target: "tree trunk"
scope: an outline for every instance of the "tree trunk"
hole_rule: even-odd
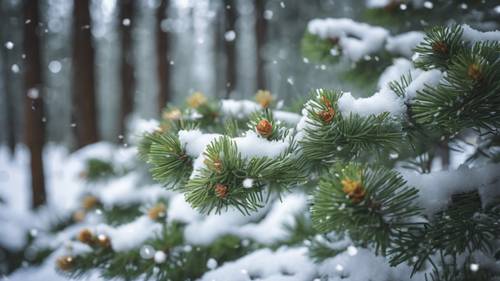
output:
[[[255,0],[255,7],[256,23],[255,27],[256,37],[256,44],[257,66],[256,72],[257,84],[257,89],[266,89],[265,72],[264,68],[265,64],[262,53],[262,49],[266,42],[267,26],[267,22],[264,17],[265,5],[265,0]]]
[[[74,114],[73,119],[75,123],[77,146],[81,147],[98,141],[97,115],[95,91],[94,62],[94,50],[92,44],[90,9],[90,0],[74,0],[74,13],[73,18],[74,22],[73,37],[73,111]]]
[[[156,23],[156,39],[157,47],[156,45],[157,57],[157,70],[159,87],[158,88],[158,99],[159,105],[158,109],[160,114],[167,103],[171,98],[170,93],[170,72],[168,59],[169,45],[169,35],[167,31],[162,30],[161,23],[166,17],[166,11],[169,4],[169,0],[161,0],[160,5],[157,10],[156,15],[157,22]]]
[[[25,130],[26,143],[30,151],[31,180],[32,194],[32,203],[33,209],[42,205],[46,202],[46,196],[42,155],[44,142],[44,131],[43,94],[44,88],[42,84],[42,73],[39,38],[38,39],[37,29],[39,21],[39,4],[38,0],[25,1],[24,12],[25,21],[24,30],[24,51],[26,56],[25,61],[25,107],[26,121]]]
[[[135,86],[134,77],[133,58],[132,41],[131,30],[134,23],[132,19],[134,7],[134,0],[123,0],[118,2],[120,11],[120,22],[122,46],[121,61],[121,82],[122,88],[121,103],[120,126],[120,134],[125,137],[126,129],[126,124],[127,118],[133,111],[134,94]]]
[[[10,81],[10,70],[7,66],[7,62],[4,60],[2,62],[3,67],[2,71],[4,82],[3,88],[5,92],[5,105],[6,115],[5,113],[6,121],[6,139],[8,148],[11,155],[13,157],[15,153],[16,139],[15,117],[14,106],[15,106],[13,96],[13,92]],[[7,57],[4,51],[4,59]]]
[[[235,89],[237,77],[236,58],[236,38],[232,40],[226,36],[230,31],[235,32],[236,24],[236,6],[235,1],[229,0],[224,0],[225,5],[224,9],[225,15],[225,41],[226,63],[226,98],[229,98],[231,94]]]

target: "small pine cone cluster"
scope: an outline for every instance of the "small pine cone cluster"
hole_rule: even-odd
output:
[[[221,161],[219,160],[214,160],[213,162],[208,159],[205,159],[204,162],[205,165],[218,174],[220,174],[222,171],[223,166]]]
[[[82,205],[83,209],[88,210],[92,209],[93,208],[98,205],[99,201],[97,197],[90,195],[86,196],[85,196],[82,201]]]
[[[472,64],[468,66],[468,70],[467,72],[469,77],[473,79],[475,81],[479,81],[481,78],[481,71],[479,65],[472,63],[474,64]]]
[[[189,97],[188,97],[186,101],[189,107],[195,109],[207,103],[207,99],[203,93],[199,92],[195,92]]]
[[[61,256],[56,260],[56,264],[58,269],[64,271],[68,271],[72,269],[74,265],[74,258],[71,256]]]
[[[353,203],[358,203],[362,201],[365,198],[366,192],[360,180],[354,180],[347,178],[346,178],[341,181],[343,188],[343,192],[347,194],[347,196],[351,199]]]
[[[442,41],[437,41],[439,42],[435,42],[432,44],[432,48],[434,52],[440,54],[444,55],[448,54],[448,47],[446,43]]]
[[[270,121],[266,119],[263,119],[259,121],[259,122],[256,126],[256,132],[261,136],[265,138],[267,138],[271,136],[273,132],[273,127]]]
[[[330,101],[328,100],[326,96],[322,96],[322,101],[326,108],[322,110],[317,113],[320,118],[324,123],[329,124],[332,122],[334,117],[335,117],[336,113]]]
[[[166,207],[163,203],[159,203],[149,209],[148,214],[149,218],[152,220],[157,220],[166,216]]]
[[[228,187],[222,184],[219,183],[215,185],[215,193],[218,198],[225,199],[228,194]]]
[[[77,239],[77,240],[85,244],[86,244],[90,245],[94,243],[94,236],[92,232],[88,229],[84,229],[78,234]]]
[[[262,108],[268,108],[271,104],[273,100],[273,98],[270,92],[266,90],[258,90],[255,97],[256,101],[260,104]]]
[[[102,248],[108,248],[111,246],[111,242],[108,236],[104,235],[105,234],[100,234],[96,236],[88,229],[82,229],[77,236],[77,240],[81,242],[90,246],[96,246],[96,245]]]

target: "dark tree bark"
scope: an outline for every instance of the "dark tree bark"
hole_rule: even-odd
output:
[[[134,22],[132,19],[134,7],[134,0],[123,0],[118,2],[120,11],[121,43],[122,41],[121,68],[121,82],[122,88],[120,122],[120,132],[123,137],[126,132],[126,123],[127,117],[133,112],[133,106],[135,86],[133,61],[132,38],[131,29]]]
[[[6,116],[6,134],[7,146],[12,157],[15,153],[16,139],[15,114],[14,109],[13,92],[10,81],[10,69],[8,69],[7,64],[5,60],[2,60],[3,67],[2,71],[4,83],[3,88],[5,92]],[[5,50],[3,56],[6,60]]]
[[[25,21],[24,34],[25,70],[25,107],[26,121],[25,130],[26,143],[30,151],[31,180],[32,194],[32,203],[33,209],[42,205],[46,202],[46,196],[42,155],[44,142],[44,127],[43,98],[42,71],[38,33],[37,35],[39,19],[39,0],[25,1],[24,12]]]
[[[255,7],[256,23],[255,27],[256,37],[256,43],[257,65],[256,73],[257,83],[257,89],[266,89],[265,70],[264,71],[265,62],[263,58],[262,51],[263,47],[266,43],[267,27],[267,21],[264,17],[265,5],[266,0],[255,0]]]
[[[74,115],[73,119],[76,125],[76,132],[77,146],[81,147],[98,141],[97,115],[95,91],[94,62],[94,51],[92,43],[90,10],[90,0],[74,0],[74,11],[73,18],[74,22],[73,35],[73,110]]]
[[[225,37],[225,50],[227,59],[226,62],[226,97],[227,99],[235,89],[237,77],[236,58],[236,40],[228,40]],[[229,0],[224,0],[225,8],[224,6],[225,18],[225,32],[231,31],[236,32],[236,10],[235,1]]]
[[[156,42],[157,60],[158,88],[158,100],[159,104],[158,109],[160,114],[168,101],[170,100],[170,72],[168,59],[169,45],[169,35],[167,31],[163,31],[161,27],[161,23],[166,17],[166,11],[169,4],[169,0],[162,0],[156,12]]]

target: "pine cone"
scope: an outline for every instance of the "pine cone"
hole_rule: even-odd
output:
[[[324,123],[330,124],[335,116],[335,110],[331,107],[330,106],[327,110],[323,110],[318,113],[318,115]]]
[[[441,41],[440,41],[433,43],[432,46],[433,51],[440,54],[447,54],[448,52],[448,47],[445,42]]]
[[[347,178],[341,181],[341,182],[343,186],[343,192],[346,193],[353,202],[354,203],[358,203],[363,200],[366,194],[366,192],[364,188],[361,183],[361,181],[353,180]]]
[[[111,246],[111,242],[108,236],[104,235],[105,234],[101,234],[97,236],[97,244],[102,248],[109,248]]]
[[[228,187],[222,184],[218,183],[215,187],[215,193],[217,197],[221,198],[225,198],[227,196],[228,192]]]
[[[84,198],[82,201],[82,207],[86,210],[88,210],[94,208],[98,203],[98,198],[94,196],[90,195],[85,197]]]
[[[468,66],[468,74],[473,80],[477,81],[481,79],[481,72],[479,66],[476,64],[472,64]]]
[[[157,219],[165,217],[166,213],[166,208],[164,204],[163,203],[159,203],[149,209],[148,214],[149,218],[152,220],[157,220]]]
[[[273,127],[271,123],[266,119],[261,119],[263,120],[260,120],[256,127],[256,132],[263,137],[267,138],[268,137],[272,135],[273,131]]]
[[[258,90],[255,97],[256,101],[264,108],[268,108],[270,105],[273,99],[273,98],[270,92],[266,90]]]
[[[78,235],[77,240],[83,243],[88,244],[88,245],[93,244],[94,240],[94,236],[90,230],[88,229],[83,229]]]
[[[72,268],[74,264],[74,260],[72,256],[61,256],[63,257],[59,257],[56,261],[57,268],[64,271],[68,271]]]
[[[198,108],[199,107],[207,102],[207,100],[204,94],[200,92],[194,92],[191,96],[187,98],[187,102],[188,106],[194,109]]]

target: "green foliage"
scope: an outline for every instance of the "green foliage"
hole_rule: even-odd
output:
[[[149,152],[147,156],[148,162],[151,166],[151,172],[154,179],[163,184],[173,186],[175,189],[175,184],[177,183],[186,181],[192,170],[192,164],[193,159],[187,155],[182,146],[177,135],[173,132],[165,132],[161,133],[149,134],[145,136],[150,144]]]
[[[115,168],[111,162],[96,158],[91,158],[86,160],[86,164],[85,175],[86,180],[90,182],[94,182],[106,179],[116,174]]]
[[[139,277],[143,280],[195,280],[208,270],[206,266],[209,259],[213,258],[221,264],[225,261],[232,260],[240,257],[252,249],[253,245],[243,246],[239,238],[232,236],[223,236],[209,246],[194,246],[187,248],[183,236],[184,225],[177,223],[172,223],[164,226],[163,231],[156,237],[145,242],[144,245],[150,245],[156,250],[166,252],[166,260],[162,263],[156,263],[151,259],[146,259],[140,256],[140,249],[135,249],[123,252],[115,252],[110,248],[94,247],[93,251],[73,257],[73,265],[69,270],[60,272],[69,277],[80,279],[85,277],[90,270],[96,269],[104,279],[122,278],[124,280],[135,280]]]
[[[402,139],[401,129],[387,113],[365,117],[360,116],[356,114],[350,114],[345,116],[338,110],[337,101],[342,93],[338,91],[318,90],[316,97],[310,100],[306,106],[309,119],[305,131],[305,135],[300,143],[305,157],[311,160],[324,162],[328,163],[337,159],[353,159],[365,152],[372,153],[377,153],[384,149],[392,150],[396,148]],[[325,122],[323,112],[328,111],[330,106],[333,108],[334,116],[331,121]]]
[[[313,62],[327,62],[334,63],[338,61],[338,56],[332,56],[332,49],[334,49],[338,52],[342,52],[340,48],[333,40],[323,39],[316,35],[306,32],[303,37],[301,43],[302,55],[306,58]]]
[[[201,168],[194,177],[188,181],[185,188],[187,201],[195,208],[204,213],[209,213],[214,210],[218,213],[230,206],[234,207],[246,214],[259,208],[269,196],[264,196],[264,192],[270,192],[275,191],[280,192],[299,182],[305,181],[305,161],[299,157],[285,152],[276,158],[260,157],[243,158],[239,152],[234,141],[227,137],[221,137],[209,144],[204,154],[206,167]],[[244,187],[242,182],[246,179],[253,179],[253,186],[249,188]],[[267,186],[270,190],[263,190]]]
[[[420,213],[414,202],[417,197],[417,190],[406,186],[406,182],[397,172],[383,168],[366,167],[353,163],[343,166],[339,164],[328,173],[323,175],[319,184],[319,189],[315,191],[311,208],[311,217],[315,228],[319,231],[325,233],[333,231],[340,233],[348,233],[354,240],[364,244],[373,244],[377,252],[385,253],[391,242],[397,238],[397,231],[412,225],[411,219]]]
[[[448,71],[442,82],[436,87],[427,87],[418,93],[411,107],[412,115],[416,122],[428,126],[438,126],[441,130],[452,134],[466,128],[486,128],[490,130],[500,127],[500,97],[499,93],[500,89],[500,42],[487,42],[485,43],[477,43],[470,48],[455,47],[454,56],[447,59],[445,66]],[[461,33],[459,28],[456,32]]]
[[[464,48],[463,43],[461,39],[463,31],[461,27],[457,25],[450,27],[437,26],[428,31],[424,39],[414,50],[419,54],[418,59],[415,63],[416,66],[423,69],[438,68],[444,70],[448,69],[448,65],[451,59]]]
[[[430,222],[420,227],[414,227],[410,229],[406,229],[398,232],[397,239],[394,241],[390,250],[390,261],[393,266],[411,260],[414,262],[414,272],[421,269],[427,261],[434,263],[433,258],[436,254],[448,257],[452,257],[455,261],[460,255],[466,255],[470,259],[472,254],[476,251],[491,255],[494,251],[494,241],[500,239],[500,225],[497,223],[500,218],[499,207],[498,203],[483,209],[479,195],[476,191],[467,193],[457,194],[452,197],[452,201],[449,207],[432,216]],[[453,266],[455,271],[458,266]]]

